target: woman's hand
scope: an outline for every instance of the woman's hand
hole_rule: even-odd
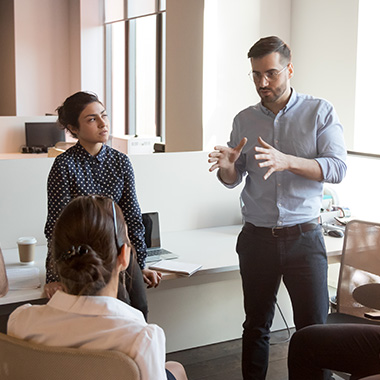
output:
[[[142,272],[144,281],[148,286],[148,288],[156,287],[158,286],[160,282],[162,277],[162,273],[146,268],[142,270]]]
[[[45,284],[44,289],[46,297],[49,299],[52,297],[57,290],[63,290],[63,285],[59,282],[53,282]]]

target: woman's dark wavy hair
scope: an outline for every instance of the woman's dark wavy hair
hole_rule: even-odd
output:
[[[79,130],[79,117],[81,113],[88,104],[95,102],[102,104],[96,94],[88,92],[81,91],[74,94],[68,97],[61,106],[59,106],[56,110],[58,113],[58,123],[62,128],[68,130],[73,137],[77,138],[76,134],[71,131],[68,127],[70,125],[75,127]]]
[[[125,221],[121,210],[118,205],[114,203],[116,215],[117,227],[116,235],[113,212],[113,200],[100,196],[80,196],[71,201],[64,209],[57,221],[54,230],[52,244],[53,255],[61,281],[70,295],[95,295],[108,284],[116,267],[116,260],[121,248],[125,243],[130,246],[126,233]]]
[[[262,38],[253,45],[250,49],[248,53],[248,58],[255,58],[253,59],[261,58],[269,54],[276,52],[280,54],[282,62],[288,64],[291,60],[291,51],[288,45],[277,36],[271,36]]]

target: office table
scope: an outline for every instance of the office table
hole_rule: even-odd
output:
[[[193,230],[183,231],[167,232],[162,234],[162,247],[180,255],[178,260],[191,263],[202,264],[202,268],[192,276],[201,276],[226,272],[239,271],[238,259],[235,249],[236,239],[241,229],[242,225],[234,225]],[[47,249],[45,245],[36,246],[36,254],[35,261],[33,265],[39,268],[42,287],[38,289],[10,290],[5,297],[0,298],[0,306],[11,303],[26,301],[43,298],[43,285],[45,282],[45,262]],[[339,258],[342,249],[343,239],[325,236],[325,241],[329,263],[336,262]],[[3,250],[4,260],[7,267],[17,267],[24,266],[19,263],[18,250],[15,248]],[[173,273],[164,274],[164,281],[182,278],[184,277]],[[171,281],[165,285],[175,287],[175,283]]]
[[[202,264],[202,268],[190,277],[181,276],[173,273],[165,274],[163,280],[158,288],[148,289],[149,321],[159,324],[165,330],[167,338],[168,352],[234,338],[241,334],[241,323],[244,317],[242,302],[241,282],[239,272],[238,257],[235,251],[236,240],[242,226],[238,225],[179,231],[162,233],[162,247],[180,255],[178,260],[191,263]],[[39,267],[40,273],[41,288],[37,289],[17,290],[9,290],[8,294],[0,299],[0,314],[6,315],[21,303],[29,302],[36,303],[46,302],[43,297],[43,286],[45,282],[45,268],[46,246],[37,246],[34,266]],[[325,236],[325,241],[330,263],[334,262],[341,254],[343,239]],[[18,266],[19,262],[17,248],[3,250],[4,260],[7,267]],[[280,289],[279,296],[279,302],[290,303],[286,291]],[[282,328],[282,321],[275,316],[273,330]],[[292,311],[287,307],[283,307],[288,320],[292,319]],[[198,332],[191,331],[191,327],[196,323]],[[236,328],[231,327],[227,331],[225,323]]]

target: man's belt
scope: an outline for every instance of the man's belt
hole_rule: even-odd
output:
[[[270,234],[274,237],[294,237],[298,236],[303,233],[313,230],[320,224],[318,218],[317,218],[307,222],[299,224],[293,226],[283,227],[278,226],[270,228],[262,227],[258,227],[248,222],[245,222],[244,226],[249,232],[249,230],[257,232],[261,232],[266,235]]]

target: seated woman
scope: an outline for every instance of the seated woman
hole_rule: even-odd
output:
[[[288,360],[289,376],[289,380],[322,380],[331,379],[330,369],[351,374],[351,379],[354,380],[380,373],[380,326],[361,324],[329,324],[327,325],[314,325],[306,327],[296,332],[292,337],[289,348]]]
[[[8,334],[18,338],[50,346],[79,347],[90,349],[105,349],[121,351],[134,359],[138,366],[143,380],[159,379],[186,380],[186,374],[182,365],[176,362],[168,362],[165,368],[165,336],[163,330],[156,325],[146,323],[142,312],[117,299],[119,274],[129,266],[131,247],[127,234],[127,229],[121,209],[109,198],[98,196],[80,196],[71,201],[63,210],[55,225],[52,242],[52,251],[63,289],[56,292],[46,305],[33,305],[27,304],[19,307],[11,314],[8,323]]]

